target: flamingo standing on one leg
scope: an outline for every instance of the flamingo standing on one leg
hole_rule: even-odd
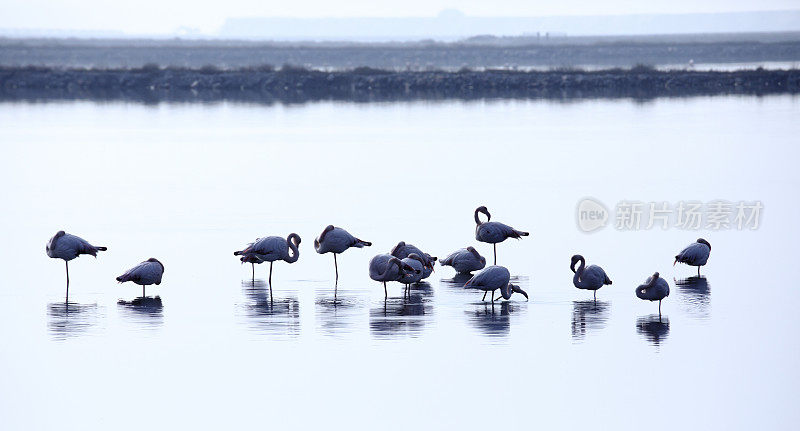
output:
[[[682,250],[679,254],[675,256],[675,260],[673,266],[679,262],[687,264],[691,266],[696,266],[698,277],[700,274],[700,267],[706,265],[707,261],[710,256],[711,246],[709,242],[703,238],[699,238],[696,242],[689,245]]]
[[[488,210],[485,206],[479,206],[474,213],[474,218],[477,225],[475,236],[478,241],[489,243],[493,243],[494,257],[494,265],[497,265],[496,256],[496,244],[504,241],[508,238],[513,238],[518,239],[524,236],[528,236],[529,232],[520,231],[502,223],[490,221],[491,216]],[[479,213],[484,213],[487,217],[487,222],[482,222],[479,217]]]
[[[573,281],[574,286],[580,289],[590,290],[594,291],[594,298],[596,301],[596,291],[605,285],[611,285],[612,281],[608,277],[604,270],[600,267],[596,265],[591,265],[585,268],[585,260],[583,256],[579,255],[574,255],[571,259],[570,269],[574,272]],[[581,262],[576,271],[575,264]]]
[[[88,254],[96,257],[98,251],[106,251],[108,247],[94,246],[87,241],[77,236],[65,233],[62,229],[56,233],[48,242],[46,246],[46,252],[49,257],[54,258],[59,258],[65,260],[66,276],[66,295],[68,299],[69,287],[69,277],[68,262],[83,254]]]
[[[314,239],[314,247],[317,253],[321,254],[328,253],[333,253],[335,268],[335,278],[338,283],[338,270],[337,255],[352,247],[360,248],[373,245],[369,242],[358,239],[345,230],[341,228],[328,225],[323,231],[318,238]]]
[[[659,315],[661,315],[661,301],[669,295],[669,286],[666,280],[660,277],[658,272],[655,272],[652,276],[647,279],[644,284],[641,285],[636,288],[636,294],[638,298],[651,301],[659,301]]]

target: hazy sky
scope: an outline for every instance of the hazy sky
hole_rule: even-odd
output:
[[[633,0],[562,0],[558,1],[504,0],[487,1],[483,0],[454,1],[450,0],[355,0],[341,1],[319,0],[266,1],[250,0],[228,0],[216,2],[200,2],[193,0],[148,0],[122,1],[96,0],[1,0],[0,5],[0,29],[43,29],[110,30],[144,34],[153,33],[169,33],[181,26],[195,28],[207,33],[214,33],[227,17],[264,16],[319,17],[332,16],[433,16],[443,9],[455,8],[469,15],[486,16],[598,15],[605,14],[721,12],[792,9],[800,8],[800,0],[653,0],[649,1]]]

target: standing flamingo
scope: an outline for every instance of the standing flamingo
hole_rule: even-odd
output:
[[[370,278],[376,281],[383,282],[385,293],[385,297],[388,298],[388,291],[386,285],[386,281],[398,281],[404,276],[406,272],[417,272],[413,268],[406,264],[396,257],[389,254],[380,254],[373,257],[369,264],[369,272]]]
[[[574,255],[571,259],[570,269],[574,272],[573,283],[576,288],[590,290],[594,291],[594,297],[596,301],[596,291],[605,285],[611,285],[612,281],[608,277],[604,270],[600,267],[595,265],[590,265],[589,267],[585,267],[585,258],[581,255]],[[581,262],[576,271],[575,266],[577,262]]]
[[[520,231],[502,223],[496,222],[491,222],[491,216],[488,210],[485,206],[479,206],[474,213],[474,218],[477,225],[475,236],[478,241],[493,244],[494,256],[494,265],[497,265],[496,256],[496,244],[504,241],[508,238],[513,238],[518,239],[524,236],[528,236],[529,232]],[[487,217],[487,222],[482,222],[479,217],[479,213],[484,213]]]
[[[249,245],[244,250],[234,252],[234,256],[243,256],[239,259],[243,262],[255,263],[270,262],[269,282],[270,292],[270,302],[273,299],[271,281],[272,269],[273,261],[282,260],[288,263],[293,263],[297,261],[299,257],[299,244],[302,242],[300,236],[295,233],[290,233],[286,239],[276,236],[271,236],[258,239]]]
[[[675,260],[673,266],[679,262],[687,264],[691,266],[696,266],[698,277],[700,274],[700,267],[706,265],[707,262],[710,255],[711,247],[710,243],[706,240],[700,237],[696,242],[689,245],[682,250],[679,254],[675,256]]]
[[[636,294],[638,298],[651,301],[659,301],[659,316],[661,313],[661,301],[669,295],[669,286],[666,280],[659,277],[659,273],[655,272],[652,276],[647,279],[644,284],[641,285],[636,288]]]
[[[478,253],[474,247],[470,246],[469,247],[457,250],[440,261],[440,265],[453,267],[458,273],[469,273],[473,271],[479,270],[484,268],[486,263],[486,259]]]
[[[488,291],[492,291],[492,302],[494,302],[494,291],[500,289],[501,294],[504,299],[508,300],[514,292],[524,295],[528,299],[527,293],[518,286],[510,283],[510,273],[507,268],[500,266],[489,266],[479,272],[466,282],[463,288],[469,288],[483,290],[485,291],[482,301],[484,300]]]
[[[341,228],[328,225],[323,231],[318,238],[314,239],[314,247],[317,253],[322,254],[330,252],[333,253],[335,268],[335,278],[338,283],[338,265],[336,255],[341,253],[351,247],[355,247],[360,248],[373,245],[369,242],[358,239],[345,230]]]
[[[145,286],[153,284],[160,285],[161,283],[164,270],[164,266],[160,261],[155,258],[151,258],[130,269],[120,276],[116,277],[116,280],[120,283],[131,281],[142,286],[142,298],[146,298],[145,291]]]
[[[88,254],[96,257],[98,251],[106,251],[108,247],[94,246],[87,241],[77,236],[65,233],[62,229],[56,233],[46,244],[46,253],[51,258],[59,258],[65,260],[66,274],[66,294],[68,299],[69,283],[69,277],[68,262],[83,254]]]

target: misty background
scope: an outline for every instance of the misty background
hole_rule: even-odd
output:
[[[92,0],[24,1],[13,0],[0,3],[0,37],[158,38],[241,39],[296,41],[300,40],[403,41],[424,39],[453,40],[477,35],[522,36],[545,38],[570,36],[667,34],[800,31],[800,10],[796,1],[777,0],[761,1],[707,1],[701,3],[687,0],[646,2],[622,1],[597,2],[581,0],[571,0],[549,4],[510,0],[489,3],[473,1],[460,2],[411,0],[406,2],[368,1],[335,2],[303,1],[276,4],[233,0],[222,4],[206,4],[181,0],[165,1],[146,0],[129,4],[110,3]]]

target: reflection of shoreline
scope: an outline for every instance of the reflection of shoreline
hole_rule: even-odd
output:
[[[155,67],[128,69],[61,69],[46,67],[11,67],[5,68],[5,85],[0,88],[0,101],[29,100],[93,100],[153,103],[168,101],[191,102],[236,101],[268,104],[279,103],[301,103],[325,100],[358,102],[422,100],[475,100],[491,98],[538,99],[636,98],[641,99],[722,94],[795,94],[799,90],[785,82],[798,82],[799,70],[712,71],[700,72],[680,70],[659,71],[646,66],[632,69],[520,71],[389,71],[364,68],[358,71],[318,71],[295,67],[285,70],[252,69],[206,70],[174,67],[166,69]]]
[[[637,332],[652,344],[658,346],[665,341],[669,333],[670,327],[669,319],[666,315],[653,314],[648,316],[639,317],[636,322]]]
[[[92,304],[82,304],[67,302],[49,303],[47,309],[48,319],[48,328],[55,339],[62,340],[72,337],[83,335],[96,326],[100,316],[101,310],[96,303]]]
[[[710,317],[711,300],[710,293],[710,286],[705,276],[693,276],[684,279],[674,280],[675,285],[678,291],[680,300],[688,314],[699,319],[706,319]]]
[[[605,328],[609,316],[610,304],[604,301],[598,301],[589,300],[585,301],[573,301],[573,310],[571,323],[572,333],[573,340],[582,340],[589,332]]]

